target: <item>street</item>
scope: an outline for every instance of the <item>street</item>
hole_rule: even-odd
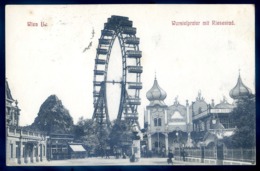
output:
[[[116,159],[111,157],[110,159],[103,158],[99,157],[95,157],[95,158],[74,159],[62,160],[56,160],[48,161],[33,163],[25,164],[16,166],[114,166],[118,166],[145,165],[170,165],[172,164],[167,164],[167,158],[142,158],[137,162],[132,163],[128,160],[130,159]],[[202,163],[186,162],[179,161],[173,160],[173,165],[202,165]]]

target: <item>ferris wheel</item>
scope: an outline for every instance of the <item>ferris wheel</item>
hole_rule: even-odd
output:
[[[133,122],[137,122],[138,118],[138,107],[141,103],[140,96],[139,98],[141,88],[142,90],[141,73],[143,72],[143,68],[141,65],[141,61],[142,53],[139,48],[140,39],[136,35],[136,28],[133,27],[133,22],[128,19],[128,17],[118,16],[112,15],[107,21],[104,25],[104,29],[101,31],[101,35],[99,39],[99,43],[97,48],[95,62],[94,73],[93,88],[94,110],[92,118],[95,122],[109,127],[111,125],[109,117],[109,113],[107,99],[107,84],[120,84],[121,88],[121,92],[117,117],[117,121],[125,120]],[[111,51],[113,46],[116,39],[118,39],[120,46],[122,62],[122,71],[121,80],[109,80],[107,75],[109,62],[111,60],[117,60],[115,57],[111,56]]]

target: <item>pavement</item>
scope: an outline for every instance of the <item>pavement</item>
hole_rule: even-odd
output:
[[[111,157],[110,159],[103,158],[99,157],[98,157],[93,158],[76,159],[58,160],[46,161],[42,162],[32,163],[21,165],[16,165],[19,166],[133,166],[137,165],[142,166],[142,165],[147,166],[155,166],[183,165],[206,165],[202,163],[186,162],[173,160],[173,164],[168,164],[167,162],[167,158],[143,158],[139,159],[139,161],[131,163],[129,159],[116,159]]]

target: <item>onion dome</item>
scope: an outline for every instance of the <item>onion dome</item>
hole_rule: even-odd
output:
[[[238,80],[236,86],[231,90],[229,94],[231,98],[236,99],[243,98],[241,97],[246,97],[252,94],[251,90],[243,84],[243,83],[241,79],[240,74],[239,75]]]
[[[167,93],[161,88],[160,87],[157,81],[156,76],[154,82],[154,83],[152,87],[146,94],[147,99],[150,101],[150,105],[149,106],[159,105],[162,106],[166,106],[164,102],[162,101],[167,97]]]

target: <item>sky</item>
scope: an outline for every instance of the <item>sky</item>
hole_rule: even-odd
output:
[[[63,104],[69,111],[75,124],[80,117],[91,118],[93,113],[93,79],[94,61],[100,35],[106,21],[112,15],[126,16],[133,22],[133,26],[137,28],[136,36],[140,38],[140,43],[139,47],[142,52],[141,64],[143,68],[142,76],[143,88],[140,95],[142,104],[138,108],[140,125],[142,126],[144,111],[149,102],[146,97],[146,92],[152,87],[156,72],[156,77],[161,88],[167,92],[166,105],[172,105],[177,96],[180,103],[185,104],[186,100],[195,101],[199,90],[209,104],[213,98],[216,104],[225,96],[230,104],[234,101],[229,97],[229,91],[236,85],[239,69],[243,83],[255,93],[255,48],[254,5],[77,5],[33,6],[25,5],[21,6],[9,5],[6,9],[6,77],[14,99],[17,99],[21,110],[20,121],[20,126],[31,125],[38,113],[41,105],[51,94],[56,94]],[[116,39],[112,51],[108,74],[110,79],[119,80],[121,76],[121,57],[119,44]],[[120,86],[114,84],[108,91],[110,117],[113,121],[116,117],[118,102],[114,99],[119,99]],[[172,25],[172,21],[179,22],[200,22],[200,25],[190,26],[184,25],[180,26]],[[235,25],[212,25],[213,20],[222,22],[233,21]],[[28,22],[37,23],[36,27],[28,26]],[[91,42],[92,46],[88,50],[84,50]],[[204,21],[209,21],[210,25],[203,25]],[[47,26],[41,27],[43,21]],[[92,33],[93,29],[95,33],[93,38]]]

